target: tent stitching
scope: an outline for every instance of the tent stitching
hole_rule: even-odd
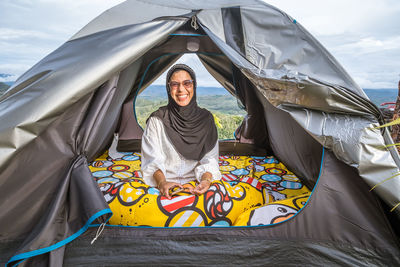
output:
[[[46,253],[59,248],[74,240],[75,239],[85,232],[88,228],[92,226],[91,223],[98,218],[103,215],[107,214],[111,214],[106,220],[105,223],[106,222],[110,219],[112,215],[112,213],[111,209],[107,208],[96,213],[88,219],[84,226],[76,232],[70,236],[50,246],[35,250],[19,254],[14,256],[7,262],[5,266],[8,266],[9,263],[15,261],[21,260],[25,260],[32,257]],[[17,265],[21,263],[22,261],[21,261],[17,263]]]

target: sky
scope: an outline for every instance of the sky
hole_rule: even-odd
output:
[[[362,88],[397,88],[397,84],[400,78],[400,0],[266,0],[266,2],[279,8],[295,19],[323,44]],[[0,73],[12,75],[8,77],[0,77],[0,81],[13,81],[41,59],[67,41],[70,37],[94,18],[109,8],[124,1],[122,0],[81,0],[77,1],[63,0],[0,0]],[[186,63],[194,68],[198,76],[199,86],[219,86],[217,82],[208,74],[195,55],[185,55],[179,62]],[[164,75],[154,83],[164,84]]]

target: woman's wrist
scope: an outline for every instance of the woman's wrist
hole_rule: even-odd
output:
[[[200,182],[207,181],[210,183],[212,183],[212,177],[202,177],[200,181]]]
[[[156,183],[157,188],[160,189],[160,187],[164,182],[165,184],[166,180],[165,176],[161,170],[159,169],[154,172],[153,177]]]
[[[160,187],[163,183],[167,182],[165,179],[160,181],[157,183],[157,188],[160,189]]]

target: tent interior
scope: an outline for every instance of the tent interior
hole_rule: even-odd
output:
[[[140,152],[141,137],[143,132],[136,119],[135,104],[136,97],[142,92],[176,61],[185,53],[196,53],[202,63],[212,76],[232,95],[239,100],[247,114],[235,134],[236,140],[219,140],[219,147],[220,155],[259,156],[270,156],[274,155],[299,177],[308,188],[313,189],[319,176],[323,150],[321,145],[310,136],[288,115],[268,103],[255,87],[241,72],[220,50],[212,41],[201,28],[196,30],[191,26],[190,21],[177,31],[170,35],[168,39],[148,51],[141,59],[140,65],[133,76],[132,71],[137,63],[135,62],[120,74],[120,81],[117,86],[119,90],[129,90],[130,92],[124,103],[116,131],[118,135],[118,143],[117,150],[121,152]],[[194,41],[196,51],[190,51]],[[291,140],[291,143],[279,141],[280,139]],[[110,146],[109,142],[106,147]]]

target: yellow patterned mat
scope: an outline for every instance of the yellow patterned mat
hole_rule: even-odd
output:
[[[158,189],[145,185],[141,177],[139,153],[113,153],[106,151],[103,155],[89,165],[91,171],[113,213],[109,225],[138,226],[179,227],[210,226],[229,226],[266,225],[281,222],[291,217],[304,206],[309,196],[310,192],[295,175],[273,157],[225,156],[220,156],[219,163],[222,176],[222,180],[213,182],[209,189],[204,195],[198,196],[183,192],[176,195],[170,200],[161,196]],[[184,186],[189,187],[195,186],[195,181]]]

